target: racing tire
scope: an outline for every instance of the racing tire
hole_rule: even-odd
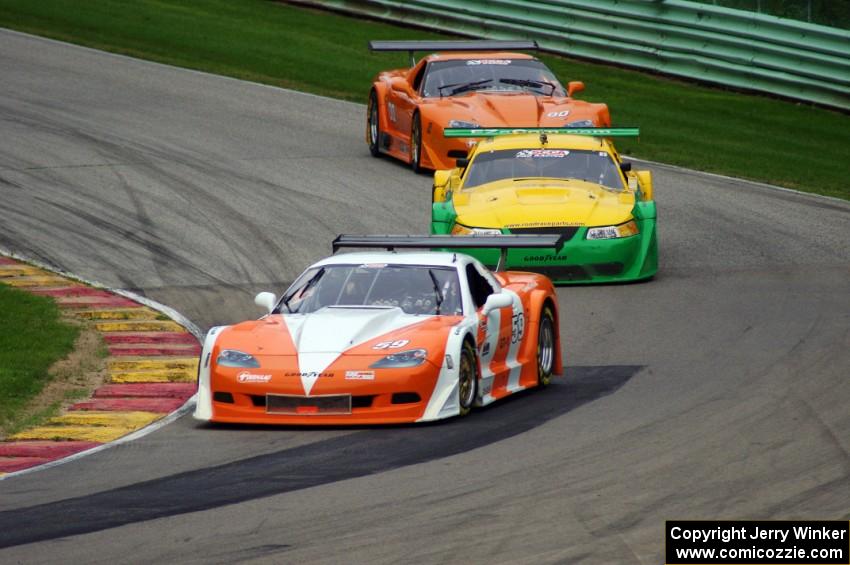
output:
[[[460,354],[458,370],[458,392],[459,416],[466,416],[472,409],[477,395],[478,375],[478,361],[474,346],[468,341],[464,341]]]
[[[380,111],[376,93],[373,89],[370,94],[367,116],[367,130],[369,149],[372,157],[380,157],[380,140],[381,136],[379,115]]]
[[[420,116],[417,112],[413,117],[410,140],[410,161],[411,167],[415,174],[423,172],[421,165],[421,121]]]
[[[538,385],[544,387],[550,384],[551,382],[556,354],[555,349],[555,325],[553,312],[549,306],[544,306],[539,323],[537,345],[537,361]]]

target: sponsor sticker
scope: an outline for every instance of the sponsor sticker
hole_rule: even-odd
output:
[[[316,377],[333,377],[335,372],[328,372],[310,371],[307,372],[288,372],[283,376],[290,377],[315,378]]]
[[[510,65],[512,60],[502,59],[480,59],[478,60],[466,60],[466,66],[485,65]]]
[[[505,227],[509,229],[516,228],[526,228],[549,227],[578,227],[586,225],[582,222],[565,222],[559,221],[557,222],[530,222],[510,224],[506,224]]]
[[[345,380],[374,380],[375,376],[374,371],[346,371],[345,376]]]
[[[492,390],[492,379],[485,379],[487,380],[482,379],[481,384],[481,393],[485,395],[490,393]]]
[[[237,381],[240,383],[266,383],[270,381],[272,377],[270,374],[257,374],[246,372],[242,372],[237,375]]]
[[[566,256],[549,255],[551,256],[539,255],[528,255],[523,257],[523,261],[535,262],[558,261],[562,261],[566,259]]]
[[[567,150],[551,149],[528,149],[519,151],[516,155],[516,158],[561,158],[565,157],[571,153]]]

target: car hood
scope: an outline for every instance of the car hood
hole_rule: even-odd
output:
[[[500,93],[472,92],[461,96],[436,99],[430,103],[436,114],[433,118],[444,126],[449,119],[473,121],[484,127],[512,126],[523,127],[564,125],[570,121],[589,119],[597,121],[604,105],[594,104],[569,98],[540,96],[516,93]],[[552,113],[558,116],[548,116]]]
[[[380,354],[380,350],[372,350],[372,345],[379,341],[409,339],[410,348],[416,348],[421,334],[426,341],[438,334],[444,334],[461,319],[456,316],[429,316],[406,314],[399,308],[367,307],[326,307],[312,313],[301,314],[272,315],[260,320],[244,322],[228,327],[219,339],[219,347],[235,349],[257,356],[274,355],[298,355],[316,353],[327,354]]]
[[[388,354],[414,349],[426,349],[426,360],[437,368],[441,367],[448,331],[463,319],[459,316],[421,316],[406,314],[399,308],[357,307],[327,307],[310,314],[271,315],[261,320],[241,323],[227,328],[217,340],[217,353],[222,349],[236,349],[255,356],[263,367],[280,365],[282,358],[300,377],[305,394],[309,394],[316,381],[326,369],[343,356],[373,357],[375,361]],[[362,365],[367,367],[374,361],[368,360]]]
[[[595,183],[571,179],[535,179],[521,180],[507,179],[453,193],[453,201],[458,223],[473,227],[494,228],[564,226],[590,226],[613,225],[625,222],[631,218],[635,202],[634,194],[630,192],[612,192]]]

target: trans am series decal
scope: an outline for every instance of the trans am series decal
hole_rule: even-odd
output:
[[[526,149],[518,152],[517,151],[516,158],[562,158],[570,154],[569,150],[551,149]]]
[[[504,59],[480,59],[478,60],[467,60],[465,64],[469,66],[480,65],[510,65],[512,60]]]

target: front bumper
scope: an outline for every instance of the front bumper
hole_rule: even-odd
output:
[[[640,233],[631,237],[603,240],[586,240],[587,227],[578,228],[560,251],[541,249],[509,249],[507,255],[506,270],[529,270],[546,275],[556,284],[584,284],[637,281],[650,278],[657,273],[658,267],[655,219],[639,221]],[[497,265],[500,253],[498,249],[460,249],[456,251],[468,253],[492,269]],[[502,229],[503,233],[524,233]]]
[[[437,382],[439,370],[427,361],[421,367],[376,370],[335,368],[325,376],[319,377],[307,396],[298,377],[287,376],[285,372],[271,371],[271,379],[266,383],[240,383],[234,370],[225,368],[213,372],[210,379],[212,416],[210,420],[214,422],[231,423],[295,425],[341,425],[415,422],[422,419]],[[351,412],[343,414],[325,414],[312,412],[308,409],[301,413],[290,414],[270,413],[267,405],[268,395],[283,395],[308,399],[333,395],[351,395]],[[351,380],[346,378],[346,373],[371,374],[375,376],[368,380]]]

